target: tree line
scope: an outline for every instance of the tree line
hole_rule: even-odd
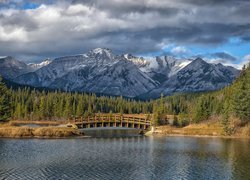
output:
[[[225,131],[230,131],[230,124],[233,119],[239,119],[242,124],[248,123],[250,120],[250,66],[243,68],[239,77],[233,83],[233,84],[218,91],[198,93],[193,93],[177,94],[160,98],[155,100],[145,101],[141,101],[120,97],[114,97],[102,96],[98,97],[94,94],[74,93],[55,91],[44,91],[33,89],[30,87],[15,89],[8,89],[3,82],[0,81],[0,120],[3,121],[8,119],[29,120],[64,120],[74,116],[88,116],[94,113],[116,113],[137,114],[141,113],[146,114],[153,114],[155,124],[158,125],[166,123],[165,118],[165,114],[172,114],[177,116],[174,119],[174,125],[179,126],[184,126],[193,123],[198,123],[219,116],[225,127]]]
[[[152,102],[145,102],[137,101],[130,99],[126,99],[122,97],[106,97],[104,96],[98,97],[94,94],[70,93],[55,91],[56,92],[51,92],[32,90],[29,88],[23,88],[25,89],[12,90],[10,91],[11,97],[11,113],[10,115],[12,119],[16,119],[37,120],[64,120],[76,116],[90,116],[94,113],[122,113],[131,114],[144,113],[146,114],[152,112]]]
[[[157,118],[166,113],[170,113],[178,115],[178,120],[176,117],[174,124],[177,126],[184,126],[190,123],[197,123],[211,119],[219,119],[224,126],[226,132],[230,133],[233,131],[235,122],[239,126],[243,126],[250,122],[250,63],[248,66],[244,66],[241,72],[239,77],[230,85],[220,90],[211,92],[197,93],[182,94],[170,96],[156,100],[158,107],[154,113],[159,124],[161,123],[160,118]]]

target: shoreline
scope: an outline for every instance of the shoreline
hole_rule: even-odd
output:
[[[235,132],[229,135],[225,134],[223,127],[220,123],[216,122],[209,122],[205,123],[197,124],[192,124],[185,127],[176,127],[168,125],[156,127],[154,132],[153,135],[158,136],[174,136],[193,137],[208,137],[227,138],[235,138],[233,139],[240,138],[245,138],[249,139],[250,137],[249,130],[250,132],[250,127],[248,124],[247,126],[235,129]]]
[[[159,137],[189,137],[204,138],[216,138],[231,139],[250,139],[250,137],[244,136],[227,135],[223,136],[224,135],[213,136],[215,135],[193,135],[177,134],[165,134],[157,133],[153,133],[152,136]]]
[[[31,138],[38,139],[57,139],[80,138],[86,138],[90,136],[85,136],[83,132],[82,132],[77,129],[71,127],[59,126],[64,124],[66,122],[33,121],[9,121],[11,122],[1,123],[0,126],[0,138],[4,138],[27,139]],[[185,127],[176,127],[168,125],[155,127],[155,132],[146,133],[145,136],[154,136],[169,137],[173,136],[180,137],[205,137],[233,139],[248,139],[250,138],[249,134],[243,134],[242,129],[238,129],[234,134],[230,135],[226,135],[223,130],[223,127],[218,123],[211,122],[207,123],[197,124],[192,124]],[[42,126],[35,127],[29,126],[29,124],[38,124]],[[243,127],[249,130],[249,126]]]
[[[77,129],[65,127],[49,126],[37,127],[21,126],[1,125],[0,128],[0,138],[23,138],[21,139],[27,138],[46,139],[54,139],[67,138],[84,137],[84,134],[77,130]]]

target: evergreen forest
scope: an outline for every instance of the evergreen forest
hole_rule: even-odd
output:
[[[59,91],[51,91],[39,90],[29,87],[22,87],[17,89],[7,88],[3,82],[0,82],[0,121],[6,121],[11,119],[18,120],[65,120],[72,117],[79,116],[89,116],[95,113],[117,113],[124,114],[153,114],[154,120],[156,125],[164,124],[164,118],[166,114],[176,115],[175,124],[177,126],[185,126],[191,123],[198,123],[218,116],[224,126],[226,131],[230,131],[230,122],[234,119],[238,119],[240,124],[244,125],[250,121],[250,65],[244,66],[239,77],[234,81],[232,85],[226,87],[218,91],[194,93],[177,94],[160,98],[155,100],[146,101],[142,101],[120,97],[98,96],[94,94],[61,92]]]

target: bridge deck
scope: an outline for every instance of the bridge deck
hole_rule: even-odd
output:
[[[101,127],[128,127],[140,129],[149,129],[151,125],[151,116],[143,115],[145,116],[140,115],[138,118],[138,116],[124,115],[120,115],[116,114],[112,115],[108,114],[104,114],[98,115],[97,113],[97,115],[90,117],[85,117],[87,118],[81,117],[74,118],[74,123],[78,128],[82,128]]]

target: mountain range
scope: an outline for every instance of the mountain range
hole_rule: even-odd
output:
[[[137,97],[145,99],[156,98],[162,95],[170,95],[177,92],[192,92],[216,90],[229,85],[239,75],[239,70],[229,66],[225,66],[221,64],[214,64],[208,63],[201,58],[191,59],[179,59],[169,56],[163,56],[147,58],[137,57],[130,54],[115,55],[110,49],[102,48],[98,48],[83,54],[56,58],[53,60],[47,59],[38,64],[26,64],[10,56],[0,58],[0,75],[9,80],[19,84],[37,87],[44,87],[52,89],[58,89],[67,91],[90,92],[118,96],[120,95],[133,98]]]

